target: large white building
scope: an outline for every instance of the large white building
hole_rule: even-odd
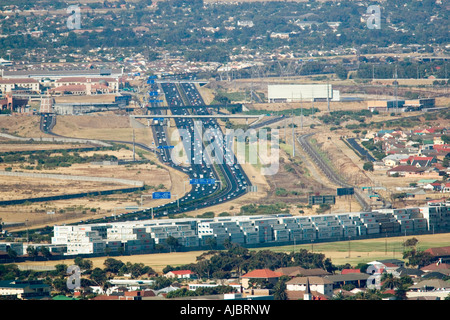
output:
[[[166,240],[170,237],[176,238],[183,247],[197,249],[201,247],[208,247],[214,244],[223,245],[226,240],[246,246],[262,243],[273,244],[284,244],[295,241],[298,243],[311,241],[353,239],[389,234],[403,234],[407,231],[411,234],[450,230],[450,207],[442,206],[440,207],[428,207],[400,209],[386,209],[370,212],[361,212],[308,216],[273,215],[253,216],[219,217],[208,219],[187,218],[164,220],[147,220],[72,226],[55,226],[52,244],[67,245],[67,255],[84,254],[98,254],[122,250],[127,253],[152,252],[156,245],[167,245]]]
[[[322,100],[339,101],[339,90],[333,90],[331,84],[289,84],[287,85],[281,84],[279,85],[268,85],[268,99],[269,103],[278,102],[294,102],[309,101]]]

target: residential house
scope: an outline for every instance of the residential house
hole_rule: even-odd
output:
[[[397,265],[399,267],[403,267],[405,266],[405,262],[401,260],[397,259],[385,259],[381,260],[377,260],[377,262],[379,262],[383,264],[389,263],[392,264]]]
[[[438,262],[431,264],[428,265],[421,268],[420,269],[421,271],[428,272],[439,272],[444,271],[444,273],[449,273],[450,271],[450,264],[445,263],[441,263],[439,260]]]
[[[286,283],[286,294],[289,300],[295,300],[302,299],[306,300],[305,297],[306,294],[310,294],[313,300],[317,300],[326,299],[333,296],[333,282],[323,277],[311,276],[313,277],[296,277],[287,282]]]
[[[442,189],[442,184],[438,182],[433,182],[435,183],[430,183],[423,186],[423,190],[424,189],[432,191],[441,191]]]
[[[189,270],[174,270],[166,273],[164,276],[168,278],[172,278],[189,279],[194,278],[195,274],[193,271]]]
[[[417,182],[418,186],[422,186],[423,188],[423,186],[437,182],[439,180],[433,179],[421,179]]]
[[[340,288],[341,288],[345,285],[353,285],[358,288],[362,288],[367,286],[367,281],[371,275],[367,273],[361,273],[353,272],[351,273],[339,274],[327,276],[325,278],[333,283],[333,289]]]
[[[241,277],[241,282],[242,286],[246,289],[250,287],[250,282],[253,280],[262,280],[267,281],[270,283],[274,284],[278,281],[279,277],[283,275],[281,273],[273,271],[269,269],[257,269],[247,273]]]
[[[325,270],[318,268],[307,269],[297,266],[295,267],[288,267],[276,269],[275,272],[277,272],[290,277],[294,277],[303,276],[303,277],[308,276],[321,276],[330,275],[330,273]]]
[[[400,161],[404,159],[408,159],[409,157],[409,155],[403,154],[391,154],[382,159],[384,163],[384,165],[392,168],[400,164]]]
[[[409,165],[400,165],[386,171],[388,176],[392,176],[396,175],[406,177],[410,176],[423,175],[425,171],[423,168],[419,168],[415,166]]]
[[[450,246],[445,246],[441,247],[436,247],[430,248],[424,251],[430,253],[434,258],[436,261],[441,263],[444,262],[450,262]]]
[[[27,300],[47,298],[50,297],[50,293],[51,287],[39,280],[4,280],[0,282],[0,296],[12,297],[16,297],[19,299]]]
[[[373,261],[368,263],[368,264],[374,266],[378,271],[378,273],[382,273],[384,272],[391,273],[395,271],[399,268],[400,268],[398,264],[386,261]]]
[[[420,281],[420,282],[409,287],[409,291],[407,293],[407,298],[413,298],[421,296],[434,297],[438,297],[441,299],[443,299],[450,295],[450,282],[439,279],[431,279],[427,280]]]
[[[425,167],[429,167],[434,163],[436,163],[436,158],[434,157],[416,157],[414,156],[409,159],[411,165],[422,168]]]
[[[450,153],[450,144],[434,144],[433,147],[433,149],[437,151],[437,152],[441,152]],[[435,141],[436,143],[436,140]]]
[[[344,269],[341,271],[341,275],[343,275],[355,273],[361,273],[360,269]]]
[[[446,182],[448,183],[445,183],[442,189],[442,193],[443,192],[445,193],[450,192],[450,183]]]
[[[424,271],[414,268],[410,268],[400,267],[393,272],[392,273],[393,275],[399,278],[403,276],[408,276],[414,279],[415,278],[420,278],[424,273]]]

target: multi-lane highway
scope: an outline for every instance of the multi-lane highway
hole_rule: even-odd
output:
[[[215,132],[217,141],[223,134],[217,120],[209,117],[209,112],[202,98],[194,84],[188,83],[179,84],[171,83],[160,83],[159,87],[155,84],[150,85],[149,90],[154,91],[159,89],[166,99],[171,115],[196,115],[203,116],[196,121],[192,118],[179,117],[173,119],[177,128],[183,133],[182,143],[184,148],[183,153],[188,156],[185,163],[179,163],[179,159],[172,159],[172,143],[167,124],[167,120],[161,110],[152,108],[152,103],[147,110],[156,120],[152,120],[152,129],[155,143],[152,147],[137,143],[136,146],[156,153],[163,163],[187,174],[189,178],[185,181],[185,185],[190,184],[191,179],[199,179],[197,184],[192,184],[191,190],[181,197],[177,195],[170,203],[149,209],[142,209],[126,213],[113,217],[105,217],[101,221],[109,220],[120,221],[135,219],[147,219],[151,216],[156,217],[185,212],[216,205],[236,198],[245,194],[250,183],[248,178],[234,155],[233,151],[225,143],[221,145],[223,157],[218,163],[205,151],[206,145],[214,142],[214,137],[209,141],[204,141],[202,133],[208,130]],[[52,134],[51,129],[55,122],[55,116],[50,114],[41,116],[41,131]],[[200,107],[191,113],[188,108],[183,108],[186,104]],[[116,141],[112,140],[108,142],[131,143],[130,141]],[[96,222],[90,219],[89,223]]]
[[[184,172],[192,179],[213,179],[216,183],[201,183],[192,185],[192,190],[183,197],[169,204],[153,208],[153,215],[158,216],[171,213],[184,212],[214,205],[231,200],[242,195],[247,191],[247,187],[250,183],[242,168],[237,162],[233,152],[223,143],[223,155],[231,156],[232,160],[230,164],[223,158],[216,163],[213,158],[205,150],[205,142],[211,143],[211,141],[204,141],[202,133],[211,130],[217,134],[216,139],[222,133],[219,125],[215,119],[205,118],[198,122],[191,118],[174,118],[175,124],[182,134],[182,141],[187,163],[181,163],[177,160],[173,159],[169,148],[171,139],[167,135],[167,126],[163,125],[153,125],[155,140],[158,146],[159,156],[164,163]],[[184,105],[186,100],[189,105],[202,106],[204,102],[194,84],[185,83],[178,86],[173,83],[162,83],[160,85],[168,105],[178,107],[169,109],[173,115],[190,115],[189,110],[179,107]],[[209,115],[206,105],[204,108],[198,108],[193,115]],[[154,113],[159,124],[163,123],[164,116],[150,108],[150,112]]]

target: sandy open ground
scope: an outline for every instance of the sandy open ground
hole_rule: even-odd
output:
[[[92,216],[96,217],[116,213],[126,212],[125,207],[142,205],[146,207],[157,206],[174,200],[152,200],[150,196],[154,190],[148,190],[145,196],[130,194],[123,194],[92,198],[63,200],[41,203],[34,203],[29,205],[9,206],[0,208],[0,217],[5,222],[21,222],[28,220],[29,226],[35,226],[66,222],[73,222],[88,218]],[[13,171],[18,170],[26,172],[46,173],[70,175],[115,178],[142,181],[148,186],[156,187],[162,185],[164,190],[168,190],[180,197],[186,192],[190,190],[190,185],[184,186],[184,181],[187,181],[187,176],[164,165],[160,165],[156,164],[143,164],[114,166],[90,164],[75,164],[70,167],[60,168],[53,170],[26,170],[12,165]],[[112,183],[66,181],[55,179],[48,179],[44,181],[36,178],[6,177],[2,176],[0,186],[0,199],[20,199],[24,198],[82,192],[98,190],[115,189],[129,187],[128,185]],[[93,153],[114,155],[119,159],[132,159],[132,150],[122,149],[118,151],[108,151],[80,152],[81,157],[95,154]],[[151,154],[146,154],[151,160],[156,160],[155,156]],[[3,169],[11,164],[1,164],[0,170],[5,170]],[[51,216],[47,215],[47,211],[54,211],[57,213]],[[67,208],[80,208],[74,211],[68,211]],[[95,213],[90,212],[91,207],[97,209]],[[65,210],[65,214],[60,214],[59,210]]]

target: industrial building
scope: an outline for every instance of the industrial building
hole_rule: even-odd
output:
[[[112,110],[116,110],[120,108],[119,104],[115,102],[106,102],[104,103],[56,103],[52,105],[53,114],[54,113],[61,115],[71,115],[84,114],[94,112],[107,111]]]
[[[22,79],[26,78],[30,79],[34,79],[40,82],[48,79],[51,80],[60,80],[60,79],[77,77],[94,78],[106,77],[111,78],[118,78],[123,76],[123,69],[64,69],[54,70],[45,69],[41,70],[2,70],[1,75],[3,79]]]
[[[40,93],[40,83],[36,79],[24,78],[15,78],[13,79],[0,79],[0,93],[4,94],[9,93]]]
[[[268,99],[269,103],[284,102],[318,101],[339,101],[340,99],[339,90],[333,90],[331,84],[310,84],[306,85],[294,84],[290,84],[288,85],[268,85]]]
[[[373,111],[385,112],[396,111],[403,112],[414,111],[418,111],[423,109],[434,108],[435,106],[435,98],[423,98],[425,99],[403,100],[371,100],[367,101],[368,110]]]
[[[263,245],[285,245],[291,243],[311,243],[311,241],[331,241],[411,234],[420,234],[434,232],[448,232],[450,228],[450,209],[446,206],[431,206],[400,209],[382,209],[371,212],[360,212],[307,216],[293,216],[284,214],[276,215],[252,216],[222,217],[207,219],[188,218],[164,220],[150,220],[67,226],[54,226],[54,235],[51,241],[53,245],[67,245],[66,255],[92,254],[100,255],[106,252],[149,253],[155,252],[156,245],[169,247],[166,241],[169,237],[176,238],[184,250],[196,250],[220,246],[228,241],[248,247]]]

